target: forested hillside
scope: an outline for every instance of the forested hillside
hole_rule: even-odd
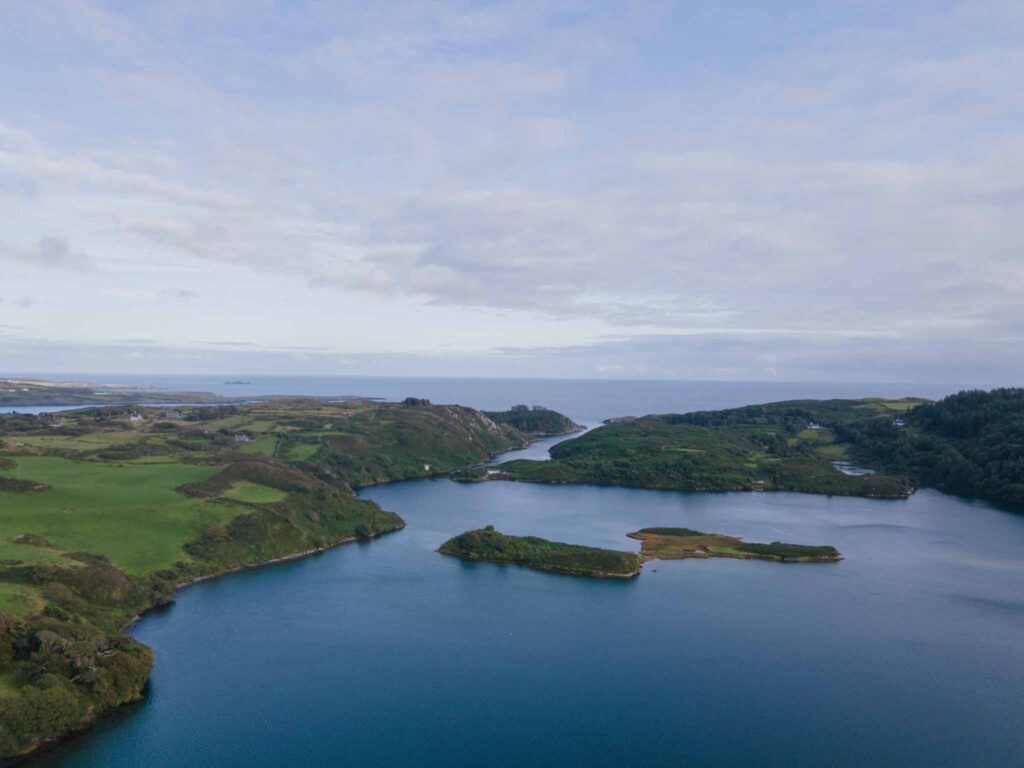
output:
[[[500,472],[486,478],[552,483],[583,483],[665,489],[714,491],[781,490],[838,495],[901,498],[913,493],[914,483],[900,473],[846,474],[833,464],[844,459],[847,446],[836,441],[836,433],[829,425],[878,421],[887,424],[921,402],[912,400],[888,401],[869,399],[863,400],[791,401],[719,411],[655,415],[604,426],[552,447],[550,461],[516,460],[500,465]]]
[[[893,471],[914,476],[920,483],[953,493],[988,499],[1010,505],[1024,506],[1024,388],[983,391],[964,391],[934,403],[924,404],[906,413],[903,426],[896,426],[892,420],[876,420],[843,424],[837,427],[838,438],[853,444],[853,455],[862,460],[873,462]]]

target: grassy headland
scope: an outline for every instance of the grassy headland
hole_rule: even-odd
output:
[[[762,559],[783,562],[835,562],[842,559],[841,554],[832,546],[812,546],[774,542],[767,544],[743,542],[740,538],[714,533],[706,533],[685,528],[648,527],[627,535],[641,541],[641,554],[644,560],[722,557],[745,559]]]
[[[483,529],[468,531],[447,541],[439,548],[440,552],[465,559],[515,564],[535,569],[574,575],[603,578],[629,578],[640,574],[641,557],[634,553],[596,548],[551,541],[532,536],[522,537],[505,535],[497,531],[491,525]]]
[[[278,398],[258,405],[137,408],[138,420],[125,408],[89,408],[57,415],[0,415],[0,636],[0,758],[23,753],[84,724],[107,709],[142,696],[153,654],[121,631],[135,615],[171,600],[178,585],[234,569],[317,551],[352,539],[373,537],[403,527],[402,518],[354,495],[353,487],[446,472],[527,443],[532,437],[471,409],[452,406],[413,405]]]

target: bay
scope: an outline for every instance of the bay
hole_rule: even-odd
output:
[[[503,483],[463,485],[436,478],[365,489],[362,494],[407,519],[407,529],[369,543],[343,546],[317,557],[206,582],[182,591],[174,607],[147,616],[132,632],[158,654],[149,698],[38,760],[42,766],[616,766],[641,764],[659,766],[1015,766],[1024,754],[1024,517],[926,489],[900,502],[789,494],[713,494]],[[674,525],[729,533],[760,541],[780,540],[837,546],[847,558],[835,565],[796,565],[728,560],[653,562],[629,582],[590,580],[446,558],[434,550],[450,535],[488,523],[506,532],[633,550],[627,532],[649,525]],[[624,381],[602,394],[589,383],[541,383],[515,397],[517,383],[468,380],[432,391],[423,380],[350,392],[392,398],[410,394],[492,408],[539,401],[589,424],[614,415],[737,405],[791,397],[875,394],[853,385],[736,385],[637,384],[632,397]],[[542,456],[550,442],[527,449]]]

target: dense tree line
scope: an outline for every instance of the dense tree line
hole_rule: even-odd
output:
[[[1024,389],[1014,388],[989,391],[964,391],[937,402],[922,405],[906,413],[903,426],[897,426],[893,419],[877,419],[837,426],[837,435],[843,440],[854,444],[859,458],[917,478],[919,482],[948,492],[978,497],[1016,506],[1024,506]]]

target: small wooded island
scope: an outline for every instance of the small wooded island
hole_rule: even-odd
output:
[[[663,559],[707,558],[716,557],[747,559],[761,559],[787,563],[806,562],[837,562],[843,557],[833,546],[813,546],[773,542],[769,544],[743,542],[741,538],[715,533],[707,533],[685,528],[653,527],[626,534],[631,538],[641,540],[641,555],[644,560]]]
[[[634,553],[556,542],[533,536],[509,536],[496,531],[492,525],[482,529],[467,531],[445,542],[439,549],[441,553],[466,559],[519,565],[534,569],[566,574],[602,578],[632,578],[640,573],[641,557]]]

